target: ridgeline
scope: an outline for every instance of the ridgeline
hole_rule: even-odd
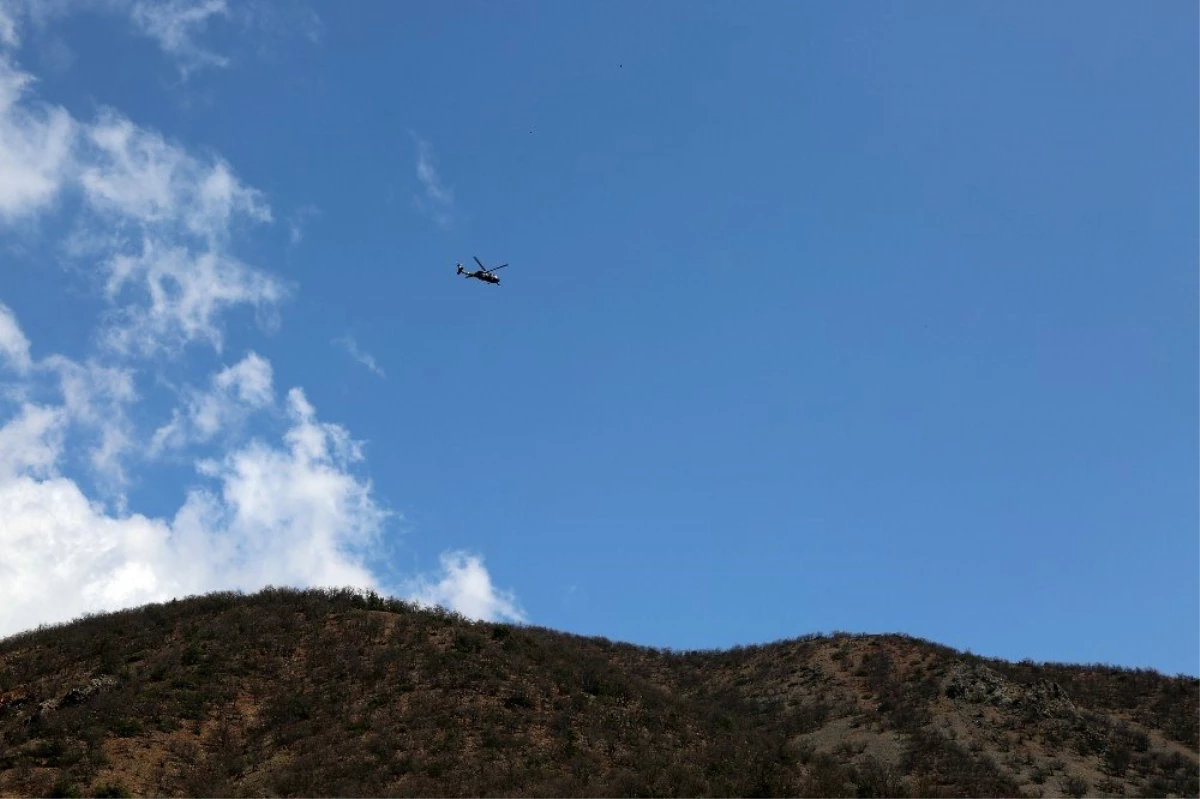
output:
[[[669,652],[526,626],[480,623],[360,591],[268,589],[252,595],[219,593],[86,618],[0,640],[0,795],[9,796],[1067,796],[1200,796],[1200,680],[1099,665],[1011,663],[967,654],[902,635],[818,635],[725,651]]]

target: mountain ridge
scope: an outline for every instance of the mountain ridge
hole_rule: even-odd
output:
[[[221,592],[89,617],[0,639],[0,795],[448,795],[1145,796],[1196,795],[1200,790],[1200,679],[1104,665],[1040,664],[985,658],[905,635],[817,634],[724,650],[671,651],[521,625],[473,622],[443,609],[426,609],[364,591],[271,588],[252,594]]]

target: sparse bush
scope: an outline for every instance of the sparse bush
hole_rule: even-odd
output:
[[[91,795],[100,799],[127,799],[133,795],[127,788],[118,783],[107,783],[97,788]]]
[[[1089,786],[1086,780],[1076,775],[1072,774],[1065,777],[1061,780],[1062,790],[1069,796],[1078,798],[1087,794]]]
[[[56,780],[52,786],[48,796],[54,799],[72,799],[83,796],[81,789],[71,780],[64,777]]]

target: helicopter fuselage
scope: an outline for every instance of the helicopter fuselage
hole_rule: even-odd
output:
[[[476,258],[481,268],[475,271],[467,271],[461,263],[457,264],[456,273],[465,277],[478,279],[484,282],[495,284],[500,284],[500,278],[492,273],[507,266],[506,264],[490,269],[483,268],[483,264]]]

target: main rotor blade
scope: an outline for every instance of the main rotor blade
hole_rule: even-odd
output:
[[[474,260],[476,261],[480,268],[481,269],[485,269],[486,271],[486,268],[482,262],[475,256],[473,256]]]
[[[506,267],[508,265],[507,263],[500,266],[487,270],[486,271],[490,273]]]

